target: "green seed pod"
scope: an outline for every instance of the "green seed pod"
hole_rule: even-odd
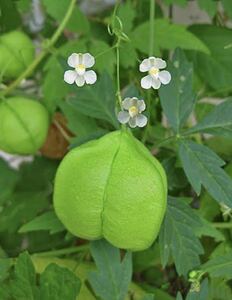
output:
[[[163,219],[166,207],[167,189],[166,175],[161,165],[138,140],[129,133],[124,131],[117,131],[106,135],[100,139],[78,147],[69,152],[59,166],[55,180],[54,197],[54,205],[57,215],[70,232],[79,237],[91,240],[104,238],[117,247],[136,251],[145,249],[151,245],[157,236]]]
[[[7,33],[0,36],[0,69],[4,77],[9,78],[15,78],[19,76],[31,63],[34,59],[35,53],[34,45],[27,35],[20,31],[14,31]]]
[[[47,135],[49,124],[49,115],[47,111],[42,104],[39,103],[39,102],[21,97],[12,97],[5,101],[0,102],[0,149],[9,153],[16,154],[34,154],[42,146],[45,141]]]

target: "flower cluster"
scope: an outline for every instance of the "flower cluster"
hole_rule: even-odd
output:
[[[68,65],[75,70],[69,70],[64,73],[64,81],[69,84],[77,83],[75,84],[79,87],[81,87],[85,84],[94,84],[97,79],[96,73],[92,70],[86,70],[89,68],[93,67],[95,63],[95,59],[91,54],[87,53],[84,54],[80,53],[72,53],[68,58]],[[139,67],[140,72],[147,72],[147,75],[141,79],[141,87],[145,89],[159,89],[162,84],[167,85],[171,80],[171,75],[168,71],[164,70],[167,65],[165,61],[160,58],[153,57],[149,57],[142,61]],[[140,100],[135,97],[127,98],[122,101],[122,110],[118,114],[118,119],[120,123],[124,124],[128,123],[131,128],[140,127],[144,127],[147,123],[147,117],[142,114],[146,107],[144,100]]]

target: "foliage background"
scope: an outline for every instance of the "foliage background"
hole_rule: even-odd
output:
[[[137,95],[143,99],[152,98],[147,113],[151,120],[147,128],[133,130],[133,134],[144,143],[162,163],[168,175],[169,191],[168,208],[158,239],[152,247],[142,252],[133,253],[120,251],[103,241],[97,241],[90,244],[73,236],[67,232],[55,215],[52,204],[53,181],[60,160],[56,158],[58,146],[51,137],[48,145],[54,159],[47,158],[47,150],[35,156],[32,162],[22,163],[18,169],[13,169],[4,160],[0,160],[0,299],[55,299],[87,299],[119,300],[124,299],[176,299],[223,300],[232,299],[231,283],[232,275],[231,213],[232,201],[232,165],[231,161],[232,145],[232,33],[230,20],[232,16],[232,1],[198,0],[198,6],[210,16],[210,24],[193,24],[189,27],[172,22],[172,5],[187,6],[188,0],[169,0],[157,1],[154,28],[154,54],[168,60],[168,68],[172,75],[172,82],[157,93],[153,90],[150,96],[140,86],[141,75],[138,71],[138,63],[149,54],[149,1],[122,1],[117,13],[122,22],[124,32],[130,39],[122,43],[120,49],[121,91],[124,97]],[[35,14],[37,1],[21,0],[16,1],[0,0],[0,28],[2,33],[21,28],[32,38],[40,51],[46,51],[45,55],[27,81],[9,92],[14,95],[21,94],[41,100],[52,116],[56,116],[53,123],[56,135],[71,139],[70,148],[103,135],[119,127],[115,114],[116,73],[116,58],[113,37],[108,34],[107,29],[112,13],[112,6],[89,15],[81,11],[85,1],[74,6],[72,15],[63,32],[52,46],[49,42],[52,35],[62,21],[69,6],[70,0],[42,0],[42,9]],[[80,88],[67,86],[63,80],[63,72],[67,69],[66,60],[71,53],[88,51],[96,57],[95,69],[100,77],[95,86]],[[59,112],[65,117],[67,124],[63,126],[55,113]],[[65,144],[64,139],[60,138],[60,144]],[[2,87],[11,83],[3,82]],[[164,7],[169,14],[164,14]]]

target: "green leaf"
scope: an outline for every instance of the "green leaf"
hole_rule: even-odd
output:
[[[0,204],[3,204],[6,200],[12,193],[18,181],[19,177],[18,172],[10,168],[6,162],[4,160],[0,159]]]
[[[204,10],[208,13],[210,17],[214,17],[217,11],[217,5],[218,5],[217,1],[207,0],[198,0],[199,7],[203,10]]]
[[[14,279],[11,280],[9,289],[10,295],[14,298],[12,299],[23,300],[32,300],[39,299],[39,293],[38,288],[36,285],[36,275],[35,270],[29,255],[25,252],[21,254],[20,254],[17,260],[17,262],[15,266],[14,275]]]
[[[167,265],[170,255],[172,255],[177,271],[179,275],[183,274],[185,275],[192,269],[196,267],[200,264],[199,255],[204,252],[201,244],[199,240],[196,236],[194,231],[202,225],[200,218],[194,212],[184,200],[185,199],[169,197],[166,215],[160,232],[159,239],[161,253],[161,257],[162,265],[165,266]]]
[[[180,292],[178,292],[177,295],[176,300],[183,300],[183,298]]]
[[[223,278],[211,278],[210,283],[210,299],[215,299],[219,300],[232,299],[232,293],[231,289],[228,284],[227,284]]]
[[[90,283],[96,295],[104,300],[124,300],[128,290],[131,281],[132,271],[132,262],[131,253],[129,252],[126,253],[122,261],[121,262],[120,255],[120,250],[112,246],[104,240],[100,240],[91,243],[91,253],[94,259],[97,266],[98,271],[90,273],[89,278]]]
[[[221,27],[210,25],[194,25],[190,27],[189,26],[189,30],[205,43],[210,50],[211,56],[204,53],[196,52],[192,52],[188,53],[188,56],[194,64],[194,69],[200,78],[205,82],[211,87],[216,90],[222,90],[231,89],[232,83],[232,75],[231,71],[232,67],[232,62],[231,58],[232,54],[232,47],[228,47],[228,45],[231,45],[232,37],[232,30],[225,27]]]
[[[172,61],[169,65],[168,69],[172,76],[171,82],[166,86],[162,86],[159,91],[160,98],[162,107],[166,115],[171,126],[173,127],[174,131],[178,133],[188,117],[192,110],[195,103],[196,97],[193,91],[192,87],[193,73],[192,64],[188,62],[182,50],[177,49],[173,56]]]
[[[121,21],[123,25],[123,30],[126,34],[130,32],[133,26],[133,23],[136,16],[136,11],[130,0],[126,2],[121,4],[119,7],[117,14]]]
[[[95,57],[96,57],[96,63],[94,67],[98,72],[102,73],[106,71],[111,75],[114,73],[114,69],[116,62],[116,58],[114,50],[106,43],[104,41],[98,40],[92,40],[89,50],[91,54]],[[99,54],[104,53],[101,55]]]
[[[38,216],[31,221],[23,225],[19,230],[20,233],[30,232],[34,231],[43,230],[47,230],[52,234],[59,232],[66,230],[65,229],[63,225],[59,220],[56,215],[55,212],[51,211]]]
[[[21,25],[21,20],[20,15],[17,9],[16,5],[14,1],[5,0],[1,0],[0,3],[0,32],[10,31],[15,29]]]
[[[141,300],[155,300],[154,295],[150,294],[148,294],[144,296]]]
[[[200,145],[191,141],[184,140],[180,140],[179,145],[180,145],[179,150],[180,159],[181,159],[184,170],[190,182],[197,194],[200,194],[201,189],[201,185],[203,185],[212,197],[220,203],[224,203],[230,207],[232,207],[232,183],[231,179],[221,167],[224,165],[224,161],[219,157],[211,150],[207,146]]]
[[[90,26],[87,17],[82,13],[78,7],[79,6],[76,6],[73,11],[72,15],[66,27],[68,30],[80,33],[88,33],[90,29]],[[55,0],[42,0],[42,2],[45,7],[48,14],[53,18],[59,22],[63,20],[65,14],[69,6],[70,2],[70,0],[59,0],[59,4],[57,6],[57,1]]]
[[[59,266],[53,263],[49,265],[41,275],[40,280],[40,284],[41,286],[40,291],[40,295],[41,299],[46,300],[58,300],[62,299],[69,300],[76,300],[79,293],[81,285],[81,281],[79,279],[74,273],[67,269]]]
[[[232,137],[232,117],[231,119],[232,113],[232,98],[230,98],[219,105],[218,105],[208,114],[195,126],[187,131],[188,133],[203,132],[204,132],[216,135],[220,135],[228,137]]]
[[[126,68],[131,67],[135,67],[137,63],[138,59],[138,56],[136,51],[134,47],[132,42],[130,41],[129,41],[121,44],[120,51],[120,63],[121,67]]]
[[[187,296],[186,299],[187,300],[204,300],[208,299],[209,291],[208,284],[208,280],[206,277],[201,284],[199,293],[198,291],[190,291]]]
[[[156,19],[154,26],[154,44],[155,54],[159,54],[161,49],[165,49],[172,50],[178,47],[183,49],[194,50],[200,51],[205,53],[209,53],[207,46],[199,39],[193,34],[186,29],[183,25],[171,24],[168,20],[164,19]],[[149,54],[149,22],[145,22],[136,27],[132,34],[132,40],[135,47],[139,50],[144,53]]]
[[[115,89],[112,80],[108,74],[104,72],[96,83],[92,86],[87,86],[77,89],[74,97],[71,97],[68,101],[72,106],[85,115],[99,119],[105,120],[112,124],[115,128],[119,128],[119,124],[116,118],[115,111],[115,103],[116,99],[115,94]]]
[[[211,259],[207,262],[201,266],[201,270],[208,273],[212,277],[223,277],[229,280],[232,279],[232,251],[229,252],[224,255],[215,257]]]
[[[176,4],[181,6],[185,6],[187,4],[187,0],[163,0],[166,5]]]

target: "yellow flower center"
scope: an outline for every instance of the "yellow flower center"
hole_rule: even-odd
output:
[[[134,117],[139,114],[137,113],[139,112],[137,107],[135,106],[131,106],[129,109],[129,113],[131,117]]]
[[[154,76],[158,74],[159,73],[159,69],[154,67],[153,67],[149,70],[149,74],[152,76]]]
[[[76,69],[77,73],[78,72],[84,73],[86,68],[85,69],[85,65],[83,64],[78,64],[75,69]]]

